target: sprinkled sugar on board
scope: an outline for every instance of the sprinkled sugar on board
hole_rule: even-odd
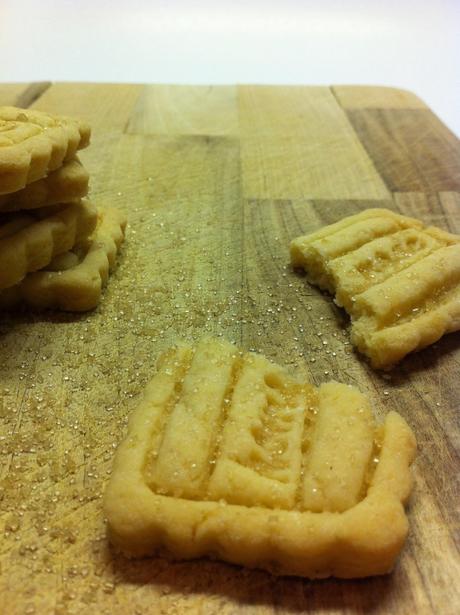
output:
[[[81,317],[62,313],[3,315],[0,322],[0,513],[1,548],[0,613],[188,613],[286,613],[310,609],[326,613],[454,613],[458,599],[459,560],[455,542],[458,457],[458,383],[460,379],[458,334],[447,335],[433,346],[404,359],[397,369],[383,376],[370,368],[351,348],[347,315],[289,265],[289,241],[370,207],[384,207],[455,233],[460,233],[460,147],[457,138],[412,94],[391,89],[343,87],[197,87],[81,84],[0,85],[0,104],[22,105],[49,112],[81,117],[93,126],[92,144],[80,157],[92,180],[90,197],[126,212],[129,225],[121,259],[98,309]],[[368,396],[380,421],[391,409],[401,413],[415,433],[420,447],[414,468],[415,487],[408,513],[412,530],[393,575],[359,581],[275,579],[266,573],[210,561],[170,563],[163,559],[131,561],[112,553],[107,543],[101,498],[116,446],[126,432],[126,422],[152,372],[158,355],[180,338],[193,344],[204,335],[222,337],[301,373],[316,386],[333,379],[356,386]]]

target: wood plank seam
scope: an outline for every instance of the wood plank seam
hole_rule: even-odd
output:
[[[39,82],[30,84],[24,92],[18,97],[17,103],[17,107],[28,108],[45,93],[47,89],[51,88],[52,82],[46,81],[48,82]]]
[[[418,124],[409,117],[424,110],[406,107],[404,97],[390,114],[391,130],[383,141],[391,96],[374,92],[345,92],[340,110],[354,107],[385,168],[393,163],[393,176],[407,188],[363,199],[365,176],[358,165],[347,183],[333,172],[352,163],[356,129],[338,144],[321,96],[312,103],[303,98],[290,116],[310,110],[299,123],[320,123],[325,130],[305,135],[305,151],[297,147],[298,127],[287,124],[292,138],[283,141],[285,109],[295,108],[296,95],[273,95],[279,115],[260,129],[262,151],[248,170],[265,198],[249,199],[242,194],[240,138],[254,140],[253,126],[236,124],[231,91],[217,94],[216,116],[199,107],[200,90],[187,94],[187,103],[170,107],[171,96],[182,93],[163,89],[158,99],[153,85],[147,98],[136,107],[138,134],[125,134],[143,86],[52,84],[28,104],[53,113],[85,116],[93,125],[95,137],[83,156],[94,186],[92,193],[129,213],[130,227],[122,260],[100,308],[86,317],[14,315],[3,316],[0,325],[0,527],[1,534],[0,613],[109,613],[195,611],[226,615],[243,609],[250,614],[313,610],[402,615],[409,613],[455,615],[458,602],[458,540],[457,481],[459,334],[448,335],[433,346],[408,358],[388,379],[376,374],[350,350],[346,320],[334,303],[289,268],[289,240],[368,207],[386,207],[457,232],[460,228],[460,188],[452,190],[458,167],[454,142],[442,146],[446,133],[436,121],[427,120],[437,149],[438,171],[429,164],[424,184],[415,166],[407,167],[396,138],[410,125],[409,136],[417,141]],[[295,578],[275,579],[263,573],[203,560],[184,564],[156,558],[132,562],[108,549],[99,497],[110,469],[112,452],[125,430],[126,421],[152,372],[156,354],[179,338],[195,339],[205,334],[220,335],[246,349],[252,349],[302,372],[315,385],[332,378],[355,385],[372,398],[378,417],[395,408],[408,420],[418,437],[420,453],[415,468],[417,485],[409,511],[410,539],[392,576],[361,581],[306,583]],[[301,189],[289,200],[283,169],[299,184],[319,157],[325,157],[324,191],[309,199]],[[5,101],[33,99],[34,86],[0,88]],[[258,165],[263,152],[266,176],[261,178]],[[255,105],[254,114],[266,104],[265,96]]]

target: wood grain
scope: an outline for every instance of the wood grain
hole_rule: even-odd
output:
[[[429,110],[411,109],[366,109],[348,111],[348,116],[359,137],[385,182],[392,191],[420,191],[429,193],[460,190],[460,154],[457,137]]]
[[[333,86],[331,89],[342,108],[347,109],[375,108],[386,109],[417,109],[426,108],[425,103],[413,93],[409,91],[389,87],[375,86],[357,86],[343,85],[341,86]]]
[[[224,136],[231,135],[237,135],[239,131],[237,104],[237,88],[233,86],[191,86],[157,85],[145,87],[127,126],[127,132],[135,134],[188,135]]]
[[[245,198],[310,198],[381,199],[389,196],[386,188],[336,100],[329,88],[319,87],[310,88],[294,87],[279,88],[266,86],[241,86],[239,90],[239,111],[241,135],[241,152],[243,191]]]
[[[91,123],[93,143],[100,138],[119,134],[124,131],[143,86],[134,84],[115,84],[79,83],[69,84],[57,83],[52,85],[33,103],[32,108],[45,111],[52,109],[56,113],[67,115],[75,115]]]
[[[93,84],[52,84],[34,104],[35,108],[85,117],[93,123],[95,139],[82,156],[91,174],[92,199],[119,207],[129,214],[129,229],[117,271],[113,274],[99,309],[85,315],[29,313],[2,315],[0,324],[0,614],[140,614],[149,613],[250,614],[299,613],[453,614],[458,611],[459,546],[458,481],[460,437],[458,411],[460,368],[459,334],[450,334],[423,351],[408,357],[388,375],[376,372],[351,349],[346,314],[289,266],[288,244],[291,239],[368,207],[388,207],[453,232],[460,233],[459,142],[426,110],[418,109],[408,93],[348,87],[322,88],[124,86]],[[417,435],[419,450],[414,470],[415,488],[408,509],[411,532],[398,564],[392,575],[358,581],[277,579],[265,573],[211,561],[169,562],[160,558],[130,561],[112,552],[106,539],[101,500],[116,445],[125,432],[127,419],[152,373],[158,353],[178,338],[194,341],[205,334],[220,335],[246,349],[256,350],[300,373],[316,384],[332,379],[356,385],[370,397],[375,413],[381,418],[392,408],[403,414]],[[0,85],[0,100],[28,91]]]

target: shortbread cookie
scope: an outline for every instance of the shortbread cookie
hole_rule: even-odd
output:
[[[60,167],[64,161],[73,158],[77,150],[85,147],[89,144],[90,134],[90,128],[88,124],[82,121],[71,118],[52,115],[38,111],[13,107],[0,107],[0,194],[6,194],[20,190],[27,184],[38,180]]]
[[[305,269],[308,280],[335,295],[335,302],[346,309],[352,320],[351,339],[359,350],[369,357],[374,367],[386,369],[398,362],[407,354],[433,343],[446,333],[460,329],[460,236],[451,234],[434,227],[426,227],[418,220],[399,215],[384,209],[371,209],[321,229],[315,233],[297,238],[291,244],[291,258],[293,265]]]
[[[147,386],[142,400],[130,419],[127,436],[118,448],[104,503],[111,541],[129,556],[143,556],[159,552],[186,559],[209,555],[234,563],[267,569],[278,574],[291,574],[312,577],[360,577],[390,572],[407,536],[408,524],[403,505],[411,490],[412,481],[409,467],[415,453],[415,439],[405,420],[391,411],[382,426],[375,425],[368,401],[356,388],[332,382],[317,388],[297,380],[260,355],[240,353],[231,343],[205,338],[195,350],[181,345],[161,355],[157,373]]]
[[[0,292],[0,309],[10,309],[19,304],[25,304],[40,309],[51,308],[69,311],[87,311],[97,306],[100,300],[102,288],[115,264],[117,252],[124,238],[126,219],[125,215],[114,209],[106,209],[99,212],[99,220],[97,228],[91,240],[81,243],[73,249],[55,257],[44,270],[28,274],[19,284]]]
[[[60,168],[41,179],[12,194],[0,195],[0,212],[33,209],[59,203],[67,203],[79,200],[87,195],[88,191],[89,174],[76,157],[65,162]]]
[[[10,214],[4,214],[0,218],[0,290],[10,287],[20,282],[28,272],[36,271],[48,265],[54,257],[72,248],[75,244],[89,236],[95,228],[97,221],[97,213],[95,208],[88,199],[78,203],[57,205],[42,209],[32,210],[26,213]]]

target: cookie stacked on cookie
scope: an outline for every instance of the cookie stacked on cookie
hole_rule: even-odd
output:
[[[42,112],[11,107],[0,107],[0,307],[9,308],[23,303],[38,308],[54,308],[72,311],[84,311],[94,308],[99,302],[102,288],[115,261],[117,252],[124,238],[126,219],[117,209],[98,209],[87,197],[89,176],[76,155],[79,150],[89,145],[91,131],[89,125],[73,118],[54,116]]]

